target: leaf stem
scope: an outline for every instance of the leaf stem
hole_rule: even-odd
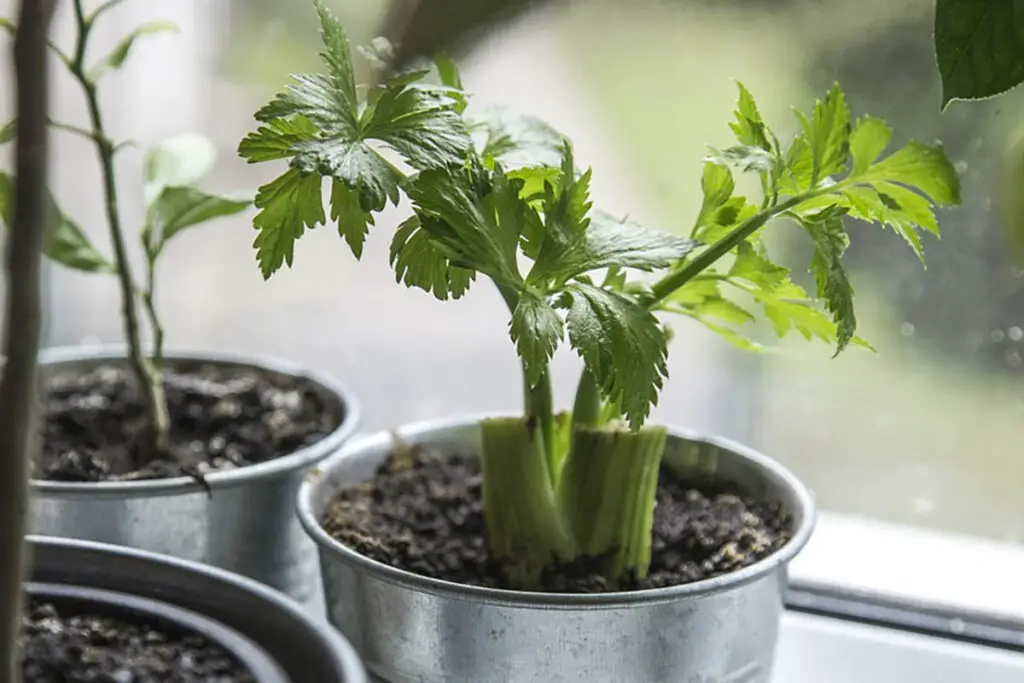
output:
[[[20,127],[16,142],[14,208],[7,246],[6,319],[4,325],[4,355],[6,360],[0,387],[0,559],[0,681],[9,682],[21,680],[18,635],[21,630],[22,579],[30,551],[24,540],[29,515],[29,481],[32,457],[38,437],[38,357],[41,335],[42,313],[40,281],[42,250],[46,226],[46,193],[49,139],[47,121],[49,82],[46,55],[46,39],[56,0],[22,0],[13,49],[17,114]]]
[[[652,287],[652,297],[648,304],[651,309],[664,300],[749,237],[773,218],[792,209],[801,203],[822,193],[818,190],[793,197],[781,203],[759,212],[739,225],[729,233],[703,251],[682,268],[658,280]]]
[[[524,391],[524,409],[528,418],[538,423],[550,479],[553,484],[557,479],[561,457],[557,450],[555,434],[555,422],[553,393],[550,378],[550,372],[547,367],[540,375],[536,384],[531,386],[525,361],[521,359]],[[519,300],[519,295],[513,289],[495,283],[510,312],[514,313]]]
[[[151,361],[157,371],[162,373],[164,365],[163,351],[164,347],[164,331],[158,315],[155,302],[156,284],[155,272],[157,255],[147,253],[146,262],[146,284],[142,294],[142,298],[153,335]]]
[[[574,400],[572,415],[573,431],[582,427],[594,427],[599,426],[601,411],[601,399],[595,376],[585,367],[581,374]]]
[[[139,455],[141,462],[147,462],[167,452],[170,423],[161,370],[149,361],[143,351],[135,295],[135,288],[120,218],[113,159],[114,146],[106,135],[100,110],[96,83],[87,75],[84,64],[86,45],[92,24],[85,14],[82,0],[73,0],[78,33],[71,72],[83,89],[87,103],[94,141],[101,165],[106,215],[112,243],[121,291],[125,331],[129,348],[128,363],[138,383],[145,409],[145,419]]]

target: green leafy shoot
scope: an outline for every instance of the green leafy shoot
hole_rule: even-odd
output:
[[[554,181],[545,182],[541,199],[535,203],[523,191],[524,179],[506,175],[499,162],[491,170],[481,159],[471,170],[438,170],[419,173],[409,188],[417,218],[402,225],[393,245],[392,259],[400,264],[405,281],[442,296],[461,294],[468,276],[455,274],[467,271],[486,275],[504,292],[512,314],[510,332],[522,360],[529,384],[536,386],[567,329],[570,342],[595,377],[605,399],[619,406],[630,424],[638,428],[646,418],[667,373],[667,341],[659,322],[647,309],[639,294],[630,291],[615,279],[597,286],[590,274],[614,267],[648,271],[666,267],[686,255],[695,245],[694,241],[669,234],[644,230],[635,224],[610,219],[604,214],[595,222],[589,195],[590,170],[577,175],[571,146],[565,141],[559,168],[547,167]],[[429,252],[422,245],[409,246],[416,235],[425,235],[432,247]],[[422,282],[412,274],[417,262],[423,267]],[[525,275],[518,266],[524,260],[533,264]]]
[[[675,266],[674,271],[653,287],[661,295],[658,309],[680,313],[700,322],[744,349],[763,349],[740,331],[758,319],[750,305],[759,307],[780,337],[794,330],[807,339],[816,338],[835,344],[837,355],[851,343],[869,346],[857,337],[853,287],[842,258],[850,242],[844,220],[853,218],[891,228],[907,243],[924,265],[923,234],[939,235],[935,208],[960,204],[959,178],[941,147],[913,141],[885,156],[893,132],[883,120],[868,115],[853,122],[842,92],[837,84],[806,114],[797,112],[800,129],[785,150],[762,118],[751,93],[740,84],[740,96],[732,128],[738,144],[721,152],[713,150],[704,163],[702,182],[704,198],[691,234],[704,245]],[[771,218],[786,217],[801,226],[815,248],[809,266],[817,287],[812,297],[792,281],[789,270],[770,259],[760,235]],[[759,204],[735,194],[734,172],[759,174],[764,194]]]
[[[362,97],[356,85],[350,44],[340,21],[318,0],[316,6],[320,19],[325,73],[295,75],[293,84],[254,115],[261,125],[240,143],[238,153],[251,163],[288,159],[289,167],[281,176],[261,187],[254,202],[259,211],[255,218],[257,259],[265,279],[294,259],[294,243],[306,231],[326,222],[322,193],[322,179],[329,179],[331,215],[356,257],[360,256],[369,226],[389,202],[397,206],[405,176],[397,165],[400,161],[418,172],[462,165],[472,144],[460,113],[461,99],[453,95],[452,88],[431,86],[423,81],[428,71],[401,72],[374,86]]]

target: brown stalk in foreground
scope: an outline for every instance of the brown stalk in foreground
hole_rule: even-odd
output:
[[[37,442],[37,361],[41,331],[40,265],[46,218],[45,191],[47,177],[49,133],[48,128],[48,101],[47,34],[57,0],[21,0],[14,49],[14,79],[16,83],[16,110],[19,129],[15,147],[15,184],[13,218],[7,246],[6,318],[4,332],[6,362],[0,384],[0,591],[0,683],[14,683],[20,678],[17,637],[20,630],[21,580],[27,557],[24,539],[27,523],[30,465],[30,455]]]

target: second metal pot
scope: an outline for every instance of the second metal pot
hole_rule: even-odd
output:
[[[812,498],[796,477],[773,460],[738,444],[672,429],[664,461],[678,471],[711,474],[739,485],[749,494],[783,503],[794,517],[795,535],[779,552],[736,572],[691,584],[663,589],[601,594],[545,594],[481,588],[426,578],[373,561],[336,542],[318,522],[338,489],[369,479],[394,446],[394,435],[385,432],[356,440],[313,470],[299,492],[299,518],[319,547],[329,619],[353,643],[370,672],[391,683],[768,683],[783,607],[787,565],[809,539],[815,519]],[[438,446],[463,454],[479,452],[479,417],[415,424],[397,432],[408,443]]]
[[[300,483],[308,468],[338,449],[358,427],[360,405],[346,389],[330,379],[284,363],[225,354],[170,353],[165,362],[170,367],[201,364],[237,366],[310,379],[326,400],[336,402],[344,412],[342,423],[321,441],[287,456],[235,470],[214,473],[205,477],[212,490],[209,494],[189,478],[121,482],[77,483],[32,481],[32,533],[123,545],[205,563],[247,576],[285,592],[307,606],[317,607],[320,595],[315,548],[303,532],[294,512],[294,499]],[[45,350],[41,355],[41,372],[94,368],[99,365],[124,363],[124,347],[102,347],[93,349],[63,348]]]
[[[293,601],[257,582],[208,566],[133,549],[78,540],[28,536],[31,561],[29,592],[43,584],[45,593],[59,592],[61,601],[99,599],[109,606],[99,609],[109,615],[112,596],[121,609],[139,609],[198,632],[223,645],[252,669],[260,683],[284,680],[290,683],[368,683],[366,672],[350,644],[326,624],[310,616]]]

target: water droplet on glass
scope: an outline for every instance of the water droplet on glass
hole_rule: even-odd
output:
[[[1006,357],[1008,365],[1012,367],[1020,367],[1022,360],[1020,353],[1015,350],[1007,353]]]
[[[906,337],[913,336],[915,332],[915,326],[909,322],[905,322],[901,325],[900,330],[901,334]]]
[[[1024,337],[1024,331],[1019,327],[1016,326],[1009,328],[1008,333],[1010,339],[1015,342],[1020,342]]]
[[[966,625],[963,619],[959,618],[954,618],[949,621],[949,629],[951,633],[956,634],[961,634],[966,630]]]
[[[1004,341],[1005,337],[1005,332],[1001,329],[993,329],[990,334],[990,337],[993,342],[998,343]]]
[[[987,197],[982,200],[981,204],[981,208],[983,212],[987,212],[991,211],[992,205],[992,201],[991,197]]]
[[[966,173],[968,169],[968,163],[962,160],[955,163],[955,168],[958,174],[962,175]]]

